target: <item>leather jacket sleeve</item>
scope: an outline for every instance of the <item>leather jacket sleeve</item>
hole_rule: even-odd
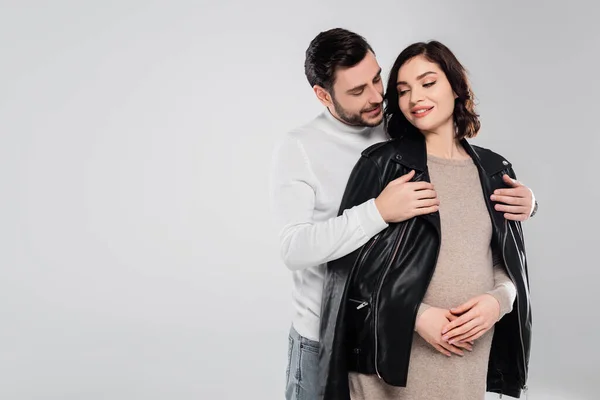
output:
[[[383,189],[381,179],[382,177],[377,164],[367,156],[362,155],[355,166],[350,176],[340,206],[339,215],[346,209],[353,207],[379,195]]]
[[[344,334],[345,330],[344,319],[349,278],[356,260],[365,246],[364,245],[348,255],[328,263],[327,268],[321,314],[319,366],[319,398],[323,400],[346,400],[350,398]],[[345,190],[339,210],[340,215],[345,209],[353,207],[379,195],[382,190],[381,175],[377,164],[366,155],[362,155],[353,169]]]
[[[512,227],[519,235],[523,239],[520,239],[524,242],[523,238],[524,234],[522,228],[522,223],[519,221],[507,221],[508,225]],[[514,180],[518,180],[516,174],[512,166],[507,170],[507,174]],[[528,268],[524,267],[524,276],[528,285],[529,285],[529,277]],[[533,212],[530,217],[534,215],[537,211],[538,207],[537,205],[537,201],[535,201],[535,206]]]

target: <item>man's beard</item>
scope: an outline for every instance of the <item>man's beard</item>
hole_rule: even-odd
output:
[[[368,109],[364,109],[357,113],[352,114],[347,112],[336,100],[335,98],[332,98],[334,107],[335,110],[340,119],[349,125],[365,127],[376,127],[381,123],[381,119],[377,122],[369,122],[363,118],[363,113],[371,111],[375,108],[382,107],[382,102],[378,105],[373,105]]]

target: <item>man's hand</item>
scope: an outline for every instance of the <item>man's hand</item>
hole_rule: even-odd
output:
[[[456,308],[451,309],[450,312],[455,315],[460,315],[459,317],[445,325],[442,330],[442,340],[447,342],[451,345],[457,345],[462,342],[472,342],[480,337],[488,331],[497,322],[500,315],[500,305],[496,298],[489,294],[485,294],[473,298],[460,306]]]
[[[375,203],[382,217],[386,222],[391,223],[401,222],[416,216],[432,213],[439,210],[439,201],[435,192],[432,184],[428,182],[409,182],[416,172],[412,171],[388,183],[386,187],[376,199]]]
[[[448,311],[446,310],[434,307],[430,307],[420,315],[416,323],[416,332],[426,341],[441,353],[449,357],[454,353],[463,357],[464,353],[460,348],[472,351],[472,345],[469,343],[458,343],[454,345],[448,343],[442,340],[441,335],[442,328],[451,322],[446,316],[450,316]]]
[[[504,182],[510,187],[508,188],[495,190],[493,195],[491,196],[491,200],[502,204],[496,204],[495,207],[496,211],[505,212],[504,217],[509,220],[524,221],[530,217],[533,205],[533,194],[531,190],[518,181],[511,178],[507,174],[503,175]]]

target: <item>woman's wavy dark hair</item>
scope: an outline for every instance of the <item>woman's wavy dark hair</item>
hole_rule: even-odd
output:
[[[418,133],[417,129],[407,120],[399,108],[398,97],[397,79],[400,68],[408,61],[417,56],[422,55],[439,66],[445,74],[454,92],[457,96],[453,113],[457,139],[470,138],[475,137],[479,131],[480,127],[479,115],[475,111],[474,96],[469,83],[466,70],[451,51],[444,45],[437,41],[414,43],[401,52],[394,63],[389,76],[385,97],[385,123],[388,134],[393,138],[397,138],[407,134]]]

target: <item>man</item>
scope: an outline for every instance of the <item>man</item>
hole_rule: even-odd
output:
[[[391,223],[399,222],[438,210],[439,203],[432,184],[425,182],[409,182],[414,175],[414,171],[391,182],[379,195],[338,215],[340,203],[349,177],[363,150],[374,144],[388,139],[383,127],[383,86],[380,67],[371,46],[360,36],[347,30],[336,28],[319,34],[311,42],[306,52],[305,74],[318,99],[327,108],[312,121],[286,134],[274,149],[271,182],[272,202],[279,231],[282,260],[293,273],[293,296],[294,314],[290,331],[286,380],[286,399],[316,399],[321,297],[327,262],[340,258],[356,250]],[[511,187],[496,194],[496,209],[505,213],[505,218],[524,221],[532,215],[537,204],[528,188],[506,176],[505,181]]]

